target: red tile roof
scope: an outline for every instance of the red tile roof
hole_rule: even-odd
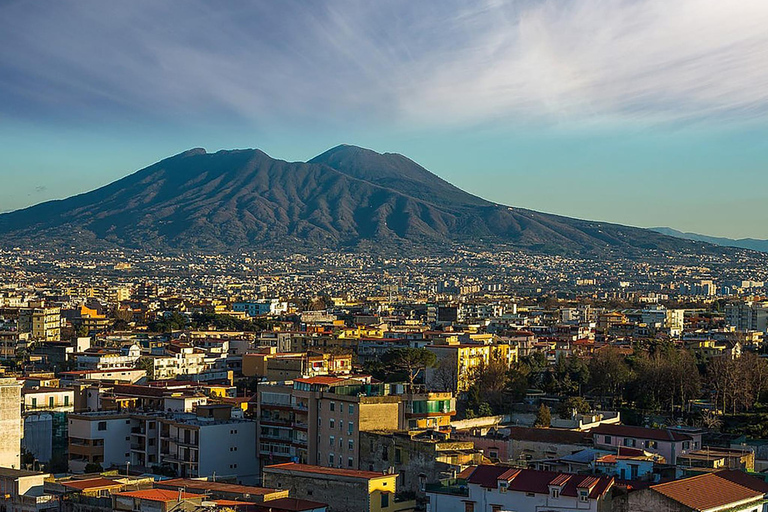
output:
[[[765,496],[765,492],[758,491],[722,477],[717,473],[708,473],[684,479],[651,486],[652,490],[661,494],[668,498],[694,510],[699,511],[726,507],[744,501],[761,499]]]
[[[91,489],[101,489],[111,487],[119,487],[123,485],[119,482],[103,478],[90,478],[92,479],[76,480],[61,482],[63,486],[71,489],[82,490],[80,491]]]
[[[320,508],[327,507],[326,503],[317,502],[295,498],[278,498],[280,499],[271,500],[257,507],[256,510],[264,512],[303,512]]]
[[[217,491],[258,496],[279,492],[279,490],[275,489],[240,485],[221,482],[214,482],[203,480],[177,478],[175,479],[165,480],[155,483],[161,487],[184,488],[198,491],[202,490],[211,491]]]
[[[203,499],[207,496],[200,494],[195,494],[183,492],[180,493],[174,490],[154,489],[146,489],[148,490],[131,491],[116,493],[117,496],[131,497],[143,500],[159,502],[168,502],[177,501],[180,495],[182,499],[193,499],[198,498]]]
[[[285,463],[267,466],[263,470],[279,470],[299,472],[312,474],[348,477],[366,479],[368,480],[373,479],[390,477],[394,475],[375,472],[335,468],[295,463]]]
[[[314,377],[306,378],[298,378],[293,381],[307,384],[328,385],[332,385],[343,381],[347,379],[344,379],[335,377],[319,376]]]
[[[671,429],[655,429],[642,427],[621,425],[602,424],[590,430],[590,434],[596,434],[643,439],[672,442],[683,441],[688,441],[693,439],[689,434]]]
[[[549,494],[549,485],[562,485],[561,496],[578,497],[578,488],[590,488],[589,498],[595,499],[601,496],[611,488],[614,482],[613,477],[597,477],[528,469],[523,469],[514,473],[512,477],[508,479],[508,491],[544,494]],[[475,484],[488,488],[496,488],[502,475],[509,474],[509,469],[515,469],[508,466],[482,465],[476,467],[466,481],[471,484]]]

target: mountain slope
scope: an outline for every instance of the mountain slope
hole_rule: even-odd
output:
[[[456,188],[402,155],[378,153],[353,146],[339,146],[305,163],[276,160],[256,149],[210,152],[197,148],[164,160],[99,189],[63,200],[47,202],[0,216],[0,236],[4,242],[17,243],[33,240],[40,243],[110,243],[122,246],[158,250],[232,251],[242,249],[283,247],[296,248],[332,248],[367,243],[381,249],[439,247],[456,242],[481,247],[495,242],[540,252],[614,257],[639,256],[651,251],[700,253],[714,251],[712,246],[670,237],[644,229],[572,219],[494,204]]]
[[[734,239],[723,237],[716,237],[688,232],[683,232],[667,227],[655,227],[649,229],[666,235],[684,239],[698,241],[717,245],[727,247],[741,248],[761,252],[768,252],[768,240],[750,238]]]

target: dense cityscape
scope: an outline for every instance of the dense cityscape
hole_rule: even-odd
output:
[[[691,511],[690,485],[734,493],[751,506],[762,506],[767,485],[761,474],[768,466],[765,396],[768,386],[764,336],[768,326],[765,267],[749,252],[743,259],[662,264],[622,260],[606,263],[514,251],[484,252],[459,247],[449,256],[386,259],[357,252],[317,254],[153,255],[124,250],[82,253],[11,248],[0,253],[0,355],[2,359],[2,478],[6,510],[130,510],[399,511],[508,510],[657,510],[663,505]]]

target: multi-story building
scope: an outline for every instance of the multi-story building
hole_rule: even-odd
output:
[[[503,361],[508,367],[518,360],[517,346],[513,345],[500,343],[462,343],[456,339],[438,340],[425,348],[436,355],[437,361],[435,365],[426,369],[425,376],[425,381],[429,389],[434,390],[456,392],[462,392],[467,390],[471,384],[473,371],[478,368],[489,364],[492,360]],[[455,389],[449,389],[448,386],[455,386]]]
[[[69,418],[69,470],[77,473],[85,471],[87,465],[99,465],[103,468],[130,466],[136,468],[149,468],[165,466],[182,478],[197,478],[215,475],[223,478],[230,477],[242,484],[256,483],[258,467],[255,448],[256,434],[256,423],[243,418],[241,414],[229,407],[215,406],[199,406],[196,413],[152,413],[146,414],[131,412],[122,413],[104,412],[71,414]]]
[[[359,464],[359,436],[361,431],[376,430],[397,430],[402,428],[404,423],[403,401],[401,396],[393,394],[394,388],[384,384],[370,384],[370,378],[349,377],[345,378],[319,376],[310,378],[297,379],[290,385],[266,385],[259,388],[258,415],[260,424],[259,433],[259,452],[266,464],[291,460],[320,466],[357,469]]]
[[[129,367],[133,367],[141,356],[141,348],[135,344],[130,346],[121,348],[119,351],[99,348],[90,348],[80,353],[74,354],[78,369],[104,370],[109,369],[116,369]]]
[[[22,308],[19,312],[18,327],[20,332],[25,333],[29,333],[32,340],[52,341],[57,341],[60,339],[61,317],[61,310],[57,307],[32,307],[30,308]]]
[[[728,325],[740,331],[755,331],[764,332],[768,331],[768,302],[758,302],[746,301],[748,302],[734,303],[726,305],[726,321]]]
[[[20,469],[20,455],[22,432],[21,407],[21,384],[14,378],[0,378],[0,467]]]

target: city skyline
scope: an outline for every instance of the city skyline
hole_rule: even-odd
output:
[[[229,4],[215,9],[200,1],[180,7],[139,2],[107,7],[94,3],[35,6],[14,2],[3,6],[0,92],[7,99],[0,108],[0,137],[6,150],[0,176],[7,185],[0,194],[0,210],[6,211],[95,189],[172,154],[194,147],[209,150],[256,147],[279,159],[305,160],[342,142],[405,155],[457,186],[494,202],[576,217],[646,227],[663,226],[710,235],[768,238],[764,223],[768,174],[763,171],[768,149],[765,127],[768,73],[763,65],[768,7],[757,1],[743,2],[737,11],[716,2],[602,2],[584,0],[575,2],[490,2],[470,7],[423,3],[352,4],[338,3]]]

